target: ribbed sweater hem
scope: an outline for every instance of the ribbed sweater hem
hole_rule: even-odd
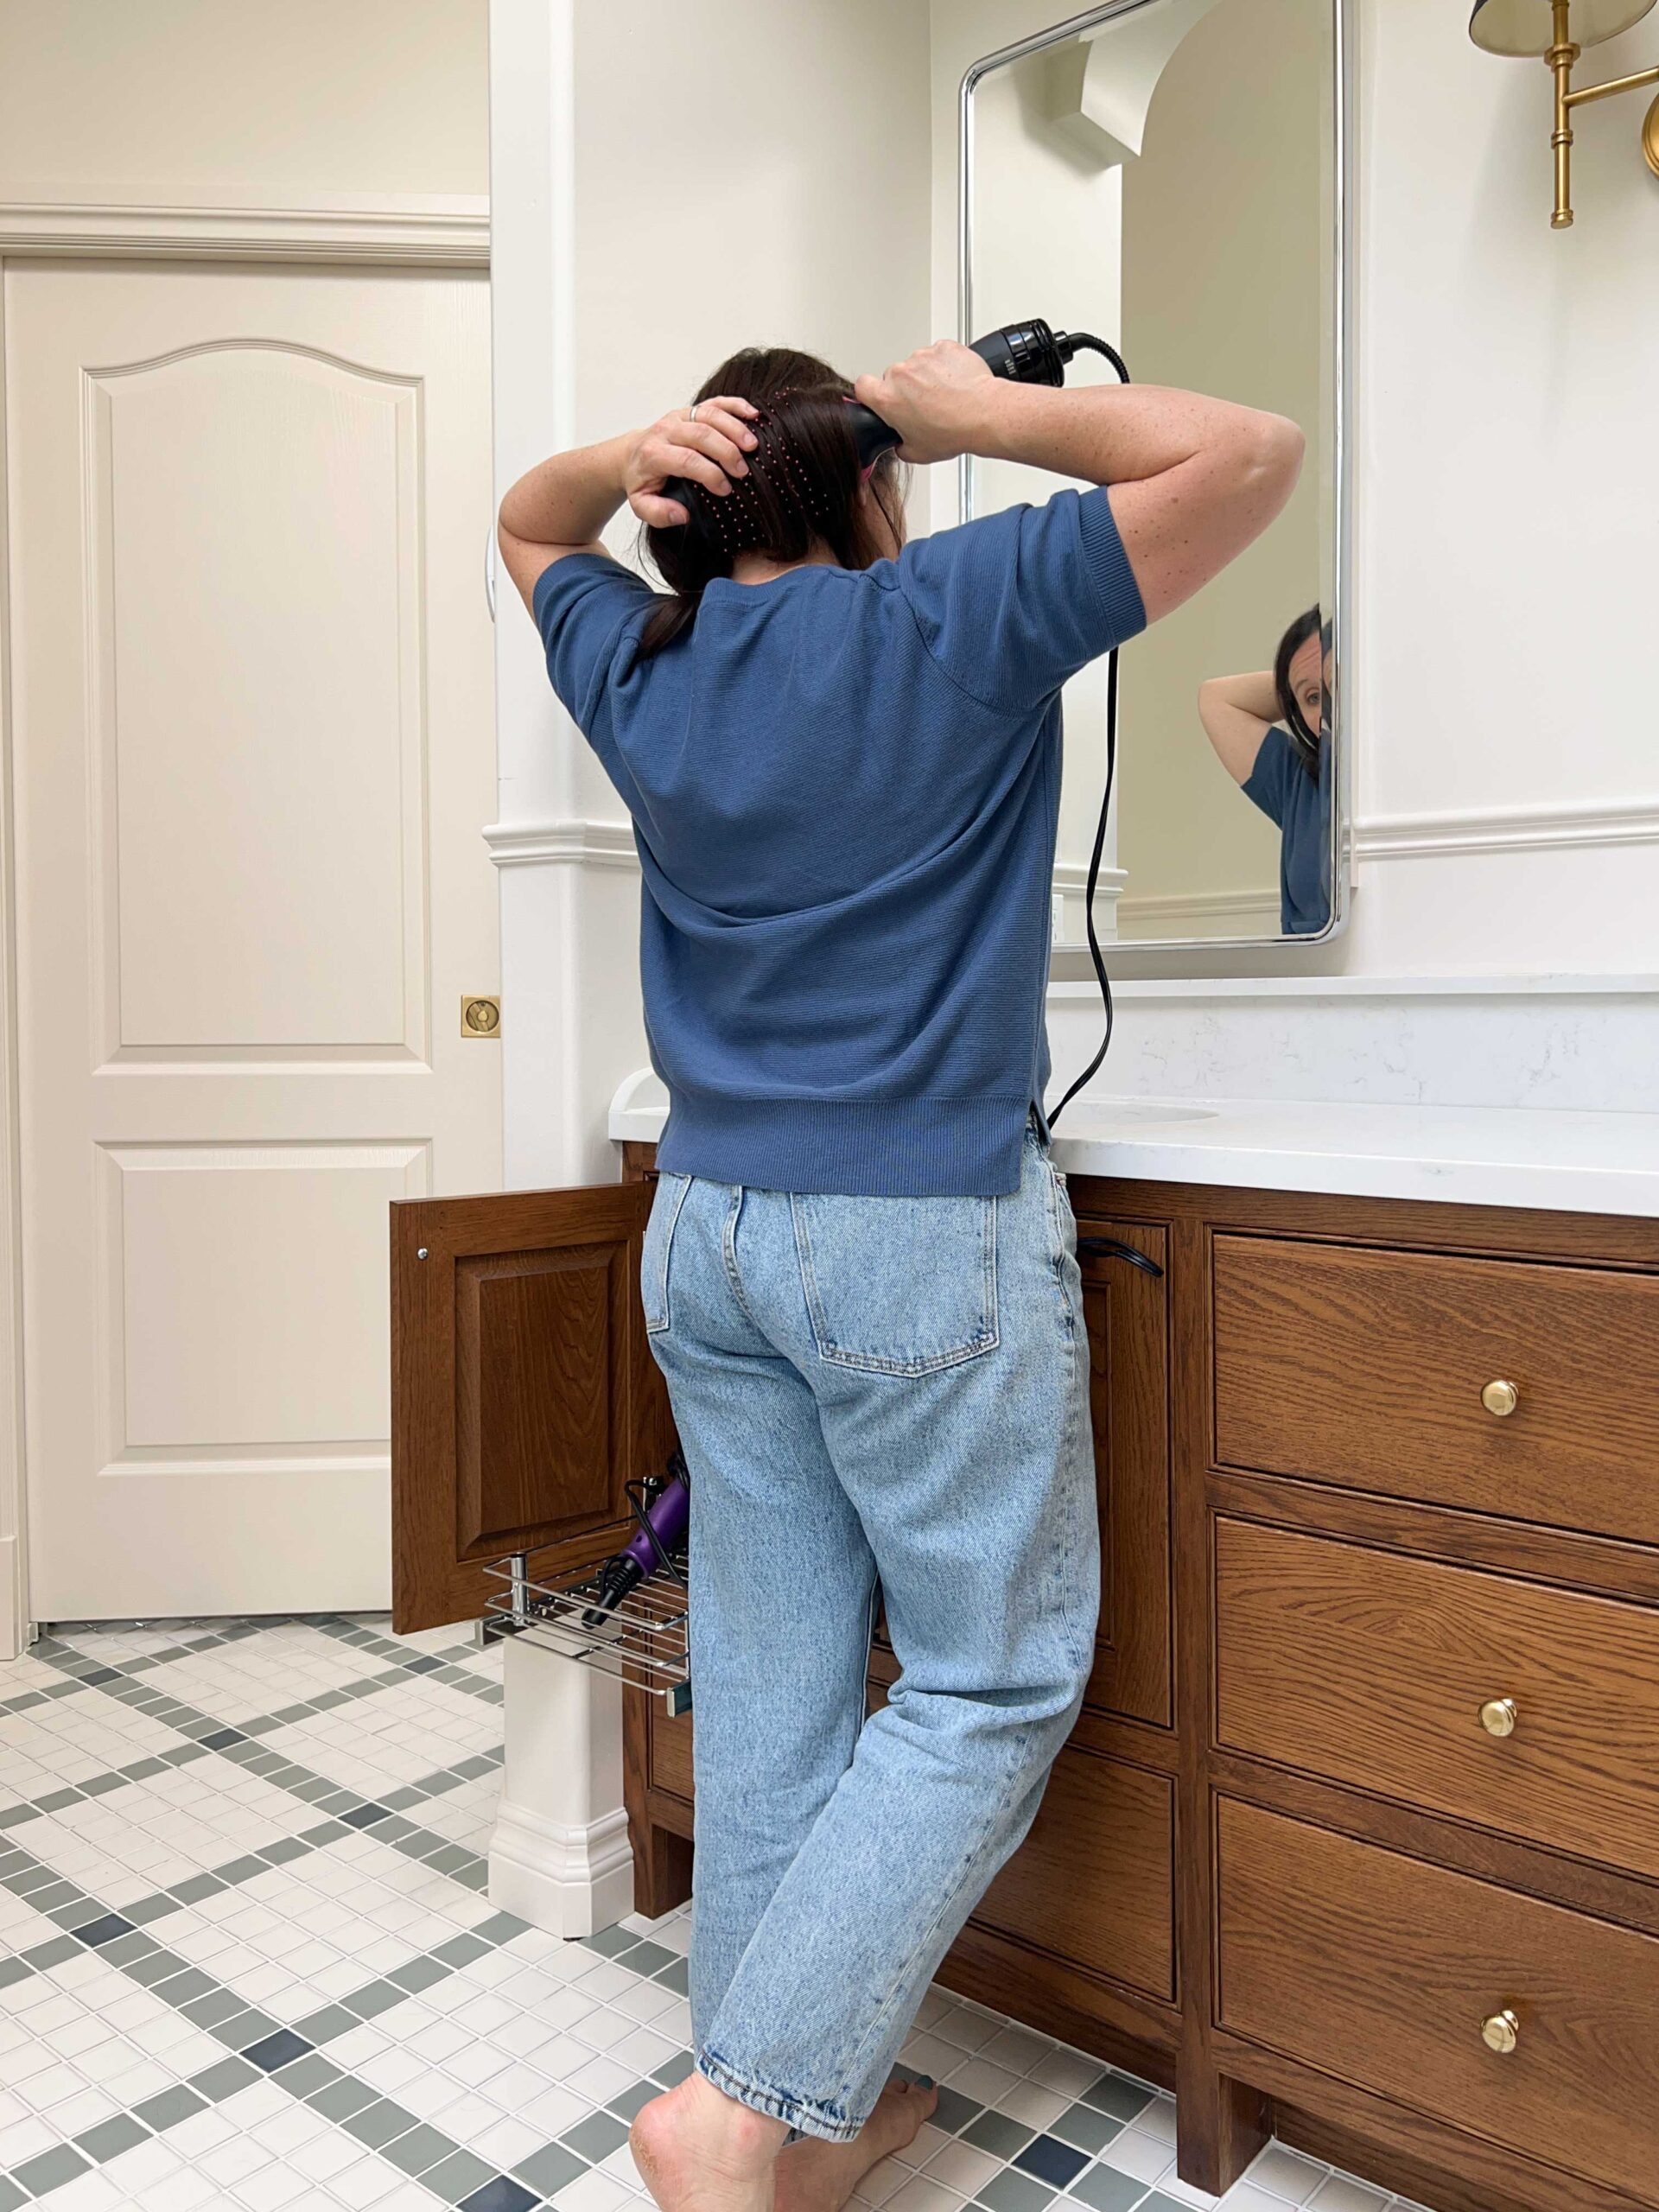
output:
[[[1021,1144],[1032,1100],[1026,1095],[887,1101],[801,1099],[747,1100],[683,1092],[671,1088],[671,1110],[658,1150],[658,1169],[724,1183],[778,1191],[860,1196],[1006,1196],[1019,1189]]]

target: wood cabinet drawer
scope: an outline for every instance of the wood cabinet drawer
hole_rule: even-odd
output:
[[[1174,1791],[1172,1778],[1074,1746],[1061,1752],[1028,1838],[990,1885],[973,1916],[976,1924],[1018,1939],[1052,1956],[1168,2002],[1174,1999],[1173,1891]]]
[[[1632,1871],[1659,1876],[1659,1611],[1235,1520],[1216,1523],[1217,1727],[1223,1745]],[[1483,1724],[1483,1708],[1507,1700],[1513,1702],[1513,1733],[1492,1734]]]
[[[1659,1942],[1646,1936],[1239,1802],[1217,1804],[1218,2020],[1228,2031],[1458,2127],[1630,2193],[1643,2206],[1659,2202],[1659,2106],[1652,2094],[1653,2025],[1659,2014]],[[1518,2024],[1518,2041],[1506,2056],[1487,2047],[1482,2024],[1508,2010]]]
[[[1651,1478],[1659,1454],[1659,1277],[1566,1266],[1455,1257],[1224,1234],[1214,1238],[1215,1445],[1220,1464],[1321,1480],[1549,1523],[1659,1542],[1659,1488]],[[1506,1418],[1483,1405],[1484,1386],[1502,1380],[1516,1386],[1519,1402]]]

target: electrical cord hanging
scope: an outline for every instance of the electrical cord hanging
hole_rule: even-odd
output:
[[[1104,1020],[1103,1038],[1095,1056],[1046,1118],[1051,1128],[1073,1097],[1090,1081],[1104,1062],[1112,1040],[1115,1013],[1111,988],[1096,927],[1096,899],[1108,828],[1116,772],[1119,687],[1119,648],[1114,645],[1108,657],[1105,786],[1087,876],[1085,922],[1088,944],[1102,998]],[[1089,350],[1101,354],[1112,365],[1122,385],[1132,381],[1123,357],[1111,346],[1090,334],[1072,332],[1066,334],[1072,351]]]

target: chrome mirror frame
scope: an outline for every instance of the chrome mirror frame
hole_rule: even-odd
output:
[[[1286,952],[1327,944],[1344,932],[1351,918],[1352,887],[1352,744],[1347,706],[1346,641],[1351,634],[1352,548],[1351,378],[1355,314],[1351,273],[1353,264],[1355,0],[1329,0],[1332,18],[1332,256],[1337,327],[1333,334],[1332,474],[1335,499],[1332,533],[1332,820],[1330,852],[1331,916],[1323,931],[1294,936],[1105,940],[1113,957]],[[976,335],[973,296],[974,94],[986,75],[1159,0],[1105,0],[1100,4],[972,61],[963,74],[958,95],[958,338],[965,344]],[[971,456],[958,461],[958,512],[964,521],[973,515],[974,471]]]

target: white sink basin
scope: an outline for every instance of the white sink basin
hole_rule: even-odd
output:
[[[1109,1137],[1115,1130],[1198,1122],[1217,1118],[1218,1109],[1211,1108],[1153,1102],[1096,1102],[1086,1108],[1089,1134],[1097,1138]],[[1060,1135],[1066,1135],[1083,1133],[1063,1125]]]

